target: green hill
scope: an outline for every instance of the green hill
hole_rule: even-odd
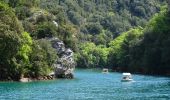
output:
[[[145,26],[147,22],[152,16],[153,15],[159,11],[160,11],[160,7],[163,3],[163,1],[161,0],[125,0],[127,1],[121,0],[49,0],[42,0],[40,3],[40,7],[48,11],[54,15],[58,17],[58,19],[56,19],[57,22],[64,21],[67,23],[69,22],[76,26],[78,31],[78,33],[83,33],[78,35],[81,40],[90,41],[94,42],[96,44],[104,44],[110,40],[114,38],[121,33],[127,31],[131,28],[138,26]],[[99,37],[105,38],[106,37],[109,39],[104,42]],[[105,37],[101,35],[102,33],[103,31],[105,35]]]
[[[56,53],[47,39],[50,38],[56,37],[63,41],[66,46],[72,49],[75,53],[75,59],[77,63],[77,67],[89,68],[90,67],[108,67],[115,70],[148,73],[160,73],[158,74],[168,73],[169,65],[169,46],[168,48],[169,40],[169,13],[165,10],[161,10],[161,7],[167,3],[163,0],[93,0],[1,0],[0,3],[0,50],[0,80],[17,80],[24,76],[35,78],[46,75],[53,70],[53,64],[57,58]],[[155,15],[154,14],[160,12],[160,13]]]

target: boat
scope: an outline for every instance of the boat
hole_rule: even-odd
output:
[[[121,82],[128,82],[133,81],[131,73],[123,73],[122,76]]]
[[[102,73],[108,73],[109,72],[107,68],[104,68],[102,71]]]

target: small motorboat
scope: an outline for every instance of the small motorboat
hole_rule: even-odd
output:
[[[102,73],[108,73],[109,72],[107,68],[104,68],[102,71]]]
[[[122,76],[121,82],[128,82],[133,81],[131,73],[123,73]]]

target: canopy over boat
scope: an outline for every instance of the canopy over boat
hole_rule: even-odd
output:
[[[123,76],[131,76],[131,73],[123,73]]]

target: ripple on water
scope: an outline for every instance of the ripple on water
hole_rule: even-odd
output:
[[[6,82],[0,83],[0,100],[21,100],[19,99],[26,100],[79,100],[170,100],[170,78],[164,77],[159,77],[140,75],[133,75],[133,77],[135,81],[133,82],[120,82],[121,77],[121,73],[116,73],[102,74],[101,71],[97,70],[78,70],[75,74],[75,79],[71,80],[63,80],[43,81],[26,83],[12,82]]]

